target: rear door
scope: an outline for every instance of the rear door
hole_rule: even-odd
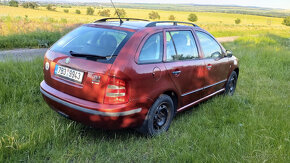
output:
[[[227,76],[230,66],[229,68],[228,58],[224,57],[224,53],[221,46],[219,44],[212,36],[202,31],[195,31],[195,32],[199,41],[201,49],[203,53],[204,62],[205,66],[205,95],[208,95],[216,92],[220,90],[224,87],[227,80]]]
[[[204,85],[204,62],[200,58],[199,51],[197,47],[196,41],[194,38],[191,30],[167,30],[166,33],[166,46],[165,65],[168,74],[171,78],[177,89],[181,95],[182,106],[189,104],[201,98],[203,94],[203,90],[201,89]]]

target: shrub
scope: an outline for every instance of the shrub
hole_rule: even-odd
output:
[[[19,2],[15,0],[11,0],[10,2],[9,0],[9,6],[16,7],[18,7],[19,3]]]
[[[63,5],[61,5],[61,8],[73,8],[71,6]]]
[[[288,26],[290,26],[290,16],[288,16],[284,18],[282,24]]]
[[[48,4],[46,8],[47,10],[52,11],[56,11],[56,8],[54,7],[52,6],[54,5]]]
[[[175,16],[174,15],[170,15],[169,18],[169,20],[175,20]]]
[[[22,6],[25,8],[29,8],[34,9],[38,8],[38,4],[35,2],[24,2],[26,3],[22,3]]]
[[[75,12],[77,14],[81,14],[81,11],[77,9]]]
[[[119,16],[123,18],[126,17],[126,11],[123,9],[117,9],[114,14],[114,15],[118,16],[117,11],[119,14]]]
[[[198,20],[197,16],[195,15],[197,14],[192,13],[190,15],[189,13],[188,19],[189,21],[194,22]]]
[[[160,19],[160,15],[157,13],[159,12],[153,11],[149,13],[149,19],[154,19],[152,20],[156,19]]]
[[[241,19],[238,18],[235,20],[235,24],[240,24],[241,23]]]
[[[64,12],[67,13],[70,11],[68,9],[64,9]]]
[[[94,13],[94,9],[92,7],[88,7],[87,10],[87,15],[93,15]]]
[[[110,10],[108,9],[104,9],[106,10],[101,10],[97,13],[101,16],[108,17],[110,17]]]
[[[29,2],[26,2],[22,4],[23,8],[29,8]]]
[[[61,18],[60,23],[66,24],[67,23],[67,19],[63,18]]]

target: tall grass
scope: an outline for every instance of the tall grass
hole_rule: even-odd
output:
[[[145,138],[132,130],[108,131],[90,128],[63,118],[49,108],[42,99],[39,89],[39,84],[42,80],[42,59],[38,59],[28,62],[17,62],[12,61],[0,62],[0,162],[14,162],[18,161],[29,162],[38,162],[42,161],[57,162],[75,161],[82,162],[202,162],[290,162],[290,125],[289,121],[290,113],[289,107],[290,103],[289,98],[290,64],[289,35],[283,36],[268,34],[260,37],[242,37],[236,41],[225,45],[227,49],[231,49],[240,60],[240,74],[236,94],[231,97],[218,96],[207,101],[196,107],[177,115],[169,131],[157,137],[151,138]]]
[[[36,32],[32,32],[24,34],[17,34],[5,36],[0,37],[0,49],[4,49],[23,48],[31,48],[46,47],[46,48],[50,46],[60,38],[65,32],[55,31],[56,32],[40,31],[34,31]]]

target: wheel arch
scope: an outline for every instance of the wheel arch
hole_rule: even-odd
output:
[[[168,90],[162,93],[163,94],[168,95],[172,100],[173,101],[175,113],[177,112],[178,105],[179,99],[178,100],[178,95],[175,91],[171,90]]]
[[[239,68],[236,68],[232,71],[235,71],[237,74],[237,78],[239,75]]]

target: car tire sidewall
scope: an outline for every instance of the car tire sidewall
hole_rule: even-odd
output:
[[[136,130],[146,135],[151,136],[159,135],[160,134],[167,131],[169,128],[171,123],[174,116],[174,105],[172,99],[167,95],[161,94],[151,107],[148,112],[145,120],[142,126],[138,129]],[[163,129],[156,131],[155,129],[154,131],[153,123],[155,112],[160,105],[164,103],[166,103],[168,106],[168,112],[169,114],[166,122],[164,127],[161,128]]]
[[[234,71],[233,71],[230,76],[227,82],[225,90],[225,95],[233,96],[233,95],[235,92],[237,81],[238,77],[236,72]],[[230,83],[232,78],[234,78],[235,81],[234,90],[231,94],[230,89]]]

